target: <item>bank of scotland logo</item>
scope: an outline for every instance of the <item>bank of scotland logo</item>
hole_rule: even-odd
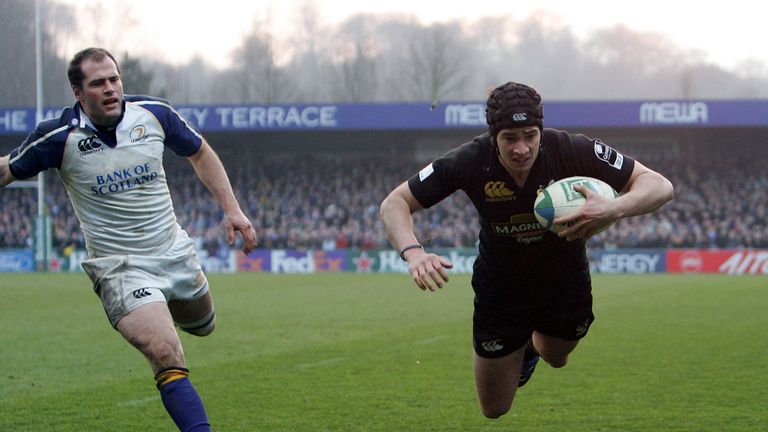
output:
[[[96,135],[91,136],[80,140],[77,145],[79,150],[83,152],[99,149],[103,144],[99,141],[98,141]]]

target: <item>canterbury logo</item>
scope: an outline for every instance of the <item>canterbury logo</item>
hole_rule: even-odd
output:
[[[583,336],[587,332],[589,328],[590,322],[591,321],[587,320],[585,322],[580,325],[575,329],[575,333],[577,337],[579,337]]]
[[[484,186],[484,190],[486,195],[491,198],[502,198],[514,196],[514,192],[508,189],[503,181],[490,181]]]
[[[490,341],[482,342],[481,345],[485,351],[490,352],[494,352],[502,350],[504,348],[504,344],[499,343],[503,341],[500,339]]]
[[[135,298],[139,299],[150,296],[153,294],[145,288],[141,288],[133,291],[132,294]]]
[[[97,141],[97,137],[94,135],[83,139],[78,142],[78,149],[83,152],[100,148],[102,144],[101,142]]]
[[[515,121],[526,121],[527,119],[528,118],[526,113],[517,113],[513,115],[512,118]]]

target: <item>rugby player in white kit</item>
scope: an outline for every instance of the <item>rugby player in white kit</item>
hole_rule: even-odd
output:
[[[210,431],[210,425],[202,401],[189,380],[183,351],[175,326],[193,335],[206,336],[214,330],[215,314],[207,280],[197,259],[195,245],[176,221],[162,160],[166,147],[190,161],[197,175],[213,195],[223,210],[229,244],[234,243],[236,230],[243,236],[243,252],[247,254],[256,247],[256,232],[238,204],[223,165],[206,140],[165,101],[155,98],[124,95],[119,66],[111,54],[102,48],[88,48],[77,53],[70,62],[68,76],[77,102],[56,118],[41,122],[19,147],[0,159],[0,187],[19,179],[28,179],[49,168],[57,169],[83,230],[89,257],[83,265],[113,327],[149,360],[165,408],[181,431]]]

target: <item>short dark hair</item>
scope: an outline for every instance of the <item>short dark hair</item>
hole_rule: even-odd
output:
[[[508,128],[516,128],[528,126],[537,126],[539,130],[543,128],[543,109],[541,95],[534,89],[526,85],[514,82],[507,82],[492,90],[486,102],[486,118],[492,140],[502,130]]]
[[[110,58],[115,64],[119,74],[120,70],[119,65],[117,61],[111,53],[104,48],[91,47],[82,50],[75,54],[69,64],[67,72],[70,84],[79,88],[80,88],[85,77],[81,67],[82,62],[88,59],[99,61],[106,57]]]

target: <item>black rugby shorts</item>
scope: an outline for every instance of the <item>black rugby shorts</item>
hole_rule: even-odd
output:
[[[585,337],[595,317],[592,311],[592,296],[588,290],[585,292],[569,293],[560,300],[543,303],[536,302],[500,305],[476,300],[473,318],[473,343],[475,352],[482,358],[497,358],[505,356],[519,349],[531,338],[533,331],[570,341],[575,341]]]

